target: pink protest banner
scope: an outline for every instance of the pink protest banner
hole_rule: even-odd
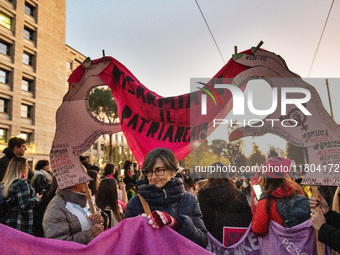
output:
[[[223,245],[227,247],[228,247],[238,242],[246,232],[247,230],[247,228],[228,227],[224,227],[223,230]]]
[[[258,239],[253,233],[251,230],[251,225],[253,224],[250,224],[250,225],[240,239],[234,244],[228,247],[225,246],[217,240],[209,233],[208,234],[208,244],[207,249],[217,255],[235,255],[239,254],[248,255],[257,255],[261,254],[260,252],[260,248]]]
[[[90,67],[85,68],[80,65],[73,73],[69,79],[70,86],[79,86],[88,70],[97,70],[98,76],[102,82],[111,88],[113,96],[116,101],[121,125],[128,144],[137,162],[141,164],[146,154],[151,150],[158,147],[164,147],[172,149],[179,160],[180,160],[190,153],[190,141],[196,141],[201,142],[216,128],[212,124],[214,118],[223,118],[231,111],[231,94],[229,91],[219,90],[218,95],[220,102],[215,108],[213,101],[209,101],[207,107],[213,109],[208,115],[201,116],[201,95],[206,93],[201,90],[195,92],[177,96],[165,98],[150,90],[146,87],[122,64],[116,60],[110,57],[105,58],[108,64],[106,68],[102,69],[104,59],[92,60]],[[248,68],[235,62],[232,58],[205,86],[199,84],[197,85],[210,90],[214,90],[214,86],[218,79],[222,79],[226,82],[231,83],[233,77]],[[198,118],[196,118],[190,122],[190,113],[197,113]],[[252,52],[248,49],[247,53]]]
[[[234,61],[250,68],[235,77],[234,80],[236,86],[241,86],[245,80],[254,79],[262,79],[267,81],[273,89],[276,89],[279,100],[276,109],[265,118],[257,123],[252,123],[252,126],[241,127],[233,131],[228,139],[232,141],[241,137],[250,136],[261,136],[268,133],[274,134],[299,147],[307,147],[309,161],[306,165],[306,169],[307,173],[302,184],[311,185],[321,185],[340,186],[340,161],[338,156],[340,152],[340,129],[335,122],[327,112],[323,106],[319,95],[314,87],[304,81],[296,74],[290,71],[282,58],[273,53],[261,50],[258,50],[254,55],[244,54]],[[303,171],[300,169],[293,169],[293,171]]]
[[[72,255],[76,254],[89,255],[97,254],[104,255],[115,254],[126,255],[137,254],[160,255],[158,254],[171,255],[176,254],[180,255],[213,254],[204,249],[176,232],[167,226],[159,230],[155,230],[147,223],[147,219],[143,219],[139,217],[125,219],[115,227],[104,232],[98,236],[87,245],[80,244],[74,242],[43,238],[38,238],[11,228],[4,225],[0,224],[0,254],[42,254],[65,255]]]

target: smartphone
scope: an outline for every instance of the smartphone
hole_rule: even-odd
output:
[[[257,200],[261,200],[260,199],[262,193],[262,190],[260,185],[252,185],[254,191],[256,196]]]

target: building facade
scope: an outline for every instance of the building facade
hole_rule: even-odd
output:
[[[76,67],[85,60],[85,56],[65,44],[66,24],[66,0],[41,1],[37,0],[0,0],[0,152],[7,147],[8,140],[13,136],[20,136],[27,140],[27,151],[25,156],[29,161],[31,168],[40,159],[49,159],[49,154],[54,137],[55,127],[55,115],[68,88],[67,79]],[[108,139],[102,136],[96,143],[97,149],[90,148],[87,156],[92,163],[104,163],[105,159],[101,149]]]

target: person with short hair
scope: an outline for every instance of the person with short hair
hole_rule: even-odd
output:
[[[141,195],[150,207],[151,213],[148,217],[148,222],[153,228],[158,229],[166,225],[170,227],[188,239],[205,248],[208,242],[206,228],[202,219],[202,215],[197,198],[194,194],[185,191],[182,178],[175,176],[179,166],[178,161],[175,155],[170,149],[164,148],[158,148],[149,152],[146,156],[143,163],[142,168],[143,177],[137,181],[139,196],[135,196],[128,202],[125,214],[125,218],[134,217],[141,214],[145,218],[144,210],[140,198]]]
[[[114,178],[115,170],[115,165],[112,163],[107,163],[104,168],[104,172],[102,178]]]
[[[8,142],[8,147],[3,150],[4,155],[0,160],[0,182],[3,180],[6,170],[10,160],[14,157],[16,156],[21,157],[25,155],[25,151],[27,150],[26,145],[26,140],[23,139],[19,137],[12,137]]]

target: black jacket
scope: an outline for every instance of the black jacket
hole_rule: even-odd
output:
[[[198,198],[202,212],[203,216],[203,220],[207,228],[208,232],[214,236],[218,240],[223,243],[223,226],[236,227],[248,227],[252,219],[251,209],[244,193],[237,189],[236,192],[236,199],[232,199],[228,192],[228,188],[227,184],[222,184],[218,186],[212,186],[207,188],[203,188],[199,190],[198,194]]]
[[[334,211],[330,210],[329,211],[325,216],[326,220],[326,223],[322,225],[320,229],[319,228],[319,233],[318,237],[319,241],[327,245],[338,252],[340,252],[340,214]]]
[[[6,147],[3,151],[3,152],[5,155],[0,160],[0,181],[1,183],[3,179],[8,165],[10,160],[16,155]]]
[[[180,223],[180,227],[177,232],[199,245],[205,248],[207,245],[207,231],[203,222],[200,207],[196,196],[184,190],[183,181],[179,178],[172,178],[162,189],[154,185],[149,185],[147,181],[143,179],[137,181],[139,193],[147,202],[151,211],[158,210],[167,213],[178,220]],[[128,203],[126,207],[125,218],[134,217],[143,213],[144,212],[139,196],[134,196]]]

